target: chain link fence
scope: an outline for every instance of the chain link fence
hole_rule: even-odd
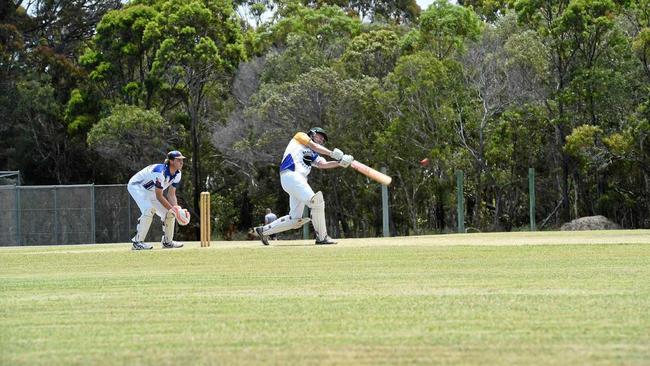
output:
[[[13,186],[0,186],[0,246],[81,244],[129,242],[135,231],[140,212],[136,204],[129,195],[126,185],[77,185],[55,186]],[[155,230],[162,224],[157,215],[146,238],[147,242],[160,240],[160,230]]]

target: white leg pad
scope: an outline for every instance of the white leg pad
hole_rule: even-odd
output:
[[[166,214],[163,224],[163,231],[164,235],[162,239],[163,244],[164,243],[169,243],[173,241],[175,224],[176,220],[174,214],[170,211],[169,210]]]
[[[263,235],[267,236],[281,232],[302,227],[305,224],[312,220],[308,218],[299,218],[293,219],[288,215],[279,218],[269,224],[263,226]]]
[[[325,202],[321,191],[318,191],[312,198],[307,205],[310,207],[312,222],[318,240],[323,240],[327,235],[327,231],[325,219]]]
[[[137,232],[133,240],[139,242],[143,242],[146,237],[154,215],[156,210],[152,207],[145,210],[139,218],[137,228]]]

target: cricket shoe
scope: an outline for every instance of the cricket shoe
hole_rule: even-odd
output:
[[[169,242],[161,242],[163,250],[164,249],[168,249],[179,248],[183,247],[183,243],[174,241],[173,240]]]
[[[331,238],[332,237],[326,236],[322,240],[318,240],[318,238],[315,243],[317,245],[326,245],[334,244],[338,243]]]
[[[153,249],[153,246],[144,242],[140,242],[138,241],[132,240],[132,250],[149,250]]]
[[[261,225],[260,227],[256,227],[255,230],[263,244],[265,245],[269,245],[268,238],[269,240],[268,236],[263,235],[263,228]]]

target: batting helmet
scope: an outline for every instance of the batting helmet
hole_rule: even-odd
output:
[[[317,133],[318,133],[324,136],[325,141],[329,140],[328,139],[327,134],[324,129],[323,129],[320,127],[313,127],[308,131],[307,135],[311,138]]]

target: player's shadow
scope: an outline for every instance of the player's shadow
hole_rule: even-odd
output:
[[[300,247],[317,246],[313,243],[290,243],[286,244],[282,243],[277,243],[271,242],[269,246],[268,244],[268,247]]]

